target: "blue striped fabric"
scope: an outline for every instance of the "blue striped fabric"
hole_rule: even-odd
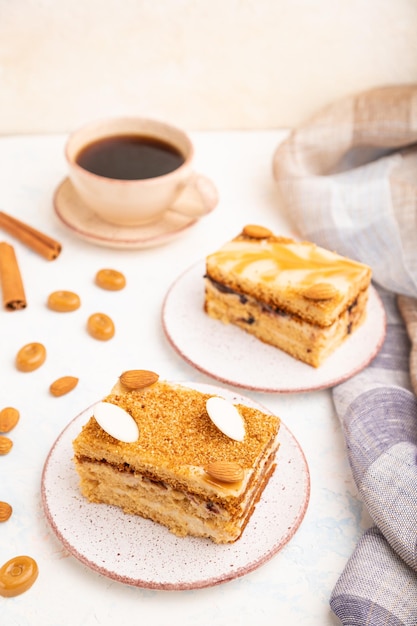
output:
[[[364,533],[331,594],[330,607],[344,626],[417,626],[417,235],[417,85],[378,88],[347,98],[326,108],[293,132],[277,149],[273,161],[273,171],[283,202],[280,208],[286,212],[300,236],[370,265],[387,314],[387,336],[380,352],[367,368],[333,389],[333,399],[344,433],[348,458],[359,493],[374,524]]]
[[[412,391],[408,371],[410,344],[407,333],[395,305],[395,295],[381,293],[388,315],[387,335],[380,353],[366,369],[333,389],[333,397],[345,437],[349,461],[358,490],[375,525],[364,534],[334,589],[330,601],[331,608],[345,626],[417,626],[417,399]],[[391,374],[394,379],[400,371],[403,376],[401,385],[388,383]]]
[[[333,592],[331,600],[331,608],[341,621],[344,626],[417,626],[417,576],[415,572],[406,566],[391,548],[378,529],[375,527],[370,529],[362,536],[354,553],[350,559]]]
[[[389,323],[386,339],[380,353],[367,369],[332,390],[334,401],[344,432],[349,460],[359,492],[375,525],[364,534],[332,593],[330,605],[344,626],[417,626],[417,398],[408,387],[408,373],[404,370],[404,386],[386,384],[388,371],[399,373],[399,369],[407,370],[410,345],[399,317],[398,324]]]

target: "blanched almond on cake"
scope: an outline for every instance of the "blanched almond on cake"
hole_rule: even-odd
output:
[[[244,477],[244,473],[243,469],[239,464],[235,462],[223,461],[215,461],[210,463],[206,468],[206,473],[216,480],[227,483],[233,483],[241,481]]]
[[[95,404],[93,412],[94,417],[103,430],[116,439],[126,443],[131,443],[136,441],[139,436],[139,430],[135,421],[131,415],[121,407],[117,405],[103,401]]]
[[[154,372],[146,370],[129,370],[124,372],[123,372],[119,378],[120,382],[126,387],[133,390],[140,389],[151,385],[155,383],[159,379],[159,375]]]
[[[64,395],[74,389],[78,383],[79,379],[75,377],[71,376],[64,376],[54,381],[50,386],[50,392],[53,396],[58,397]]]
[[[317,301],[322,300],[327,300],[331,299],[337,295],[337,290],[332,284],[328,283],[318,283],[312,285],[304,290],[302,294],[304,298],[311,300]]]
[[[257,239],[261,239],[270,237],[274,233],[268,229],[262,226],[253,224],[247,224],[243,229],[242,234],[248,237]]]
[[[215,426],[224,434],[230,438],[237,441],[243,441],[245,434],[245,424],[243,419],[236,406],[222,397],[216,396],[211,396],[206,402],[206,408],[208,415]]]

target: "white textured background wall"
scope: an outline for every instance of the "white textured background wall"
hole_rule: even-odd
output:
[[[0,0],[0,133],[66,131],[91,118],[119,114],[135,114],[164,118],[190,129],[252,129],[294,126],[323,105],[348,93],[383,84],[417,81],[417,0]]]

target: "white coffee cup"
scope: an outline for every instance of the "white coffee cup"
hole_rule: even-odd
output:
[[[218,196],[216,188],[208,178],[193,171],[194,147],[190,138],[182,129],[160,121],[136,117],[121,117],[96,121],[79,128],[70,134],[65,149],[65,154],[69,169],[69,177],[77,194],[84,204],[103,220],[117,225],[134,226],[149,223],[160,219],[167,210],[172,210],[193,218],[198,218],[212,211],[218,203]],[[134,179],[122,179],[94,173],[78,163],[81,153],[88,147],[107,138],[129,137],[139,141],[161,142],[169,146],[181,156],[181,163],[170,172],[146,178]]]

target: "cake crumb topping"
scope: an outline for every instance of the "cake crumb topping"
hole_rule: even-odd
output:
[[[84,435],[101,439],[101,446],[110,450],[115,446],[123,448],[123,458],[134,467],[136,458],[142,463],[151,462],[173,468],[186,465],[204,467],[214,460],[233,461],[239,463],[242,467],[251,468],[266,447],[277,434],[280,422],[279,418],[244,405],[236,405],[246,425],[246,438],[241,442],[230,439],[213,424],[207,412],[206,403],[211,396],[180,385],[174,385],[160,381],[142,390],[130,390],[116,389],[103,401],[117,405],[131,415],[140,430],[140,438],[132,443],[124,443],[116,440],[100,428],[95,419],[90,419],[84,428]]]

